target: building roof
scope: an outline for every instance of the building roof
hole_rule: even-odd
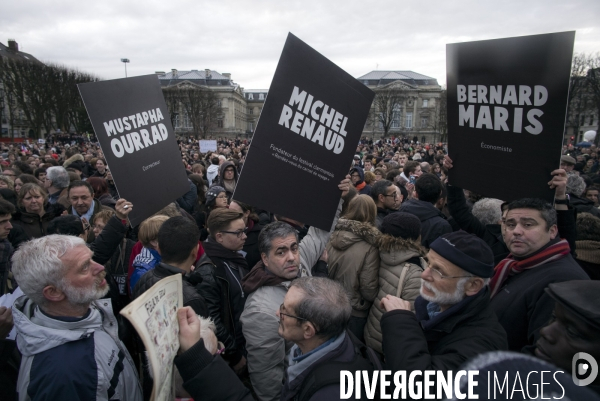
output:
[[[16,51],[1,43],[0,44],[0,58],[5,58],[22,61],[28,61],[38,63],[42,63],[31,55],[27,53],[16,50]],[[18,49],[18,44],[17,47]]]
[[[411,71],[379,71],[375,70],[368,73],[356,79],[359,80],[400,80],[404,79],[413,80],[435,80],[435,78],[427,76]]]
[[[172,70],[172,71],[162,74],[157,73],[159,80],[170,80],[174,79],[183,80],[203,80],[207,79],[206,70],[194,70],[188,71]],[[223,75],[213,70],[209,70],[208,80],[230,80],[231,78]]]

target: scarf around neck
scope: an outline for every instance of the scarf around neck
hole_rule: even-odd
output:
[[[212,261],[216,263],[222,261],[230,261],[239,266],[241,266],[247,270],[249,269],[247,262],[241,253],[227,249],[219,243],[215,241],[210,237],[202,243],[204,251]]]
[[[505,281],[511,276],[518,274],[526,270],[534,268],[552,261],[560,259],[566,256],[570,253],[570,247],[566,239],[556,239],[550,242],[550,245],[535,253],[529,257],[518,261],[511,253],[495,267],[493,276],[489,284],[491,291],[491,299],[497,294]]]

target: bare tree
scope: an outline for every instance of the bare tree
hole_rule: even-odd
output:
[[[588,56],[588,68],[586,76],[586,85],[590,95],[591,104],[599,120],[600,118],[600,53],[595,53],[597,54]],[[600,142],[600,133],[597,132],[594,143],[597,147]]]
[[[390,86],[380,89],[375,89],[374,107],[372,111],[379,126],[383,131],[383,137],[386,137],[389,133],[393,126],[397,124],[399,129],[402,120],[400,119],[402,108],[408,96],[408,91],[403,88]]]

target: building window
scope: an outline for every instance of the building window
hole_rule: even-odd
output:
[[[222,100],[219,99],[217,102],[217,106],[220,107],[222,107]]]
[[[410,127],[411,129],[413,124],[412,119],[413,115],[412,112],[408,112],[410,113],[406,113],[406,123],[405,127],[410,129]]]
[[[248,94],[248,99],[251,100],[253,100],[253,94],[251,93]]]
[[[223,128],[223,121],[222,119],[218,119],[217,122],[217,127],[219,128]]]
[[[249,132],[253,132],[253,123],[249,122],[251,123],[248,123],[248,130]]]
[[[249,111],[247,111],[249,115],[253,115],[253,108],[248,108],[247,110]]]
[[[265,94],[261,93],[259,95],[259,100],[264,100],[264,95]]]
[[[427,108],[428,106],[428,99],[423,99],[423,108]]]
[[[580,126],[581,125],[583,126],[585,123],[585,115],[581,115],[581,122]]]
[[[423,128],[427,128],[428,126],[428,117],[422,117],[421,120],[421,127]]]
[[[399,105],[395,105],[393,109],[392,115],[391,128],[400,128],[401,108]]]
[[[594,115],[590,115],[589,125],[591,125],[589,126],[593,125],[594,119]]]

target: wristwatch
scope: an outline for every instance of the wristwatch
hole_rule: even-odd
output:
[[[554,200],[554,204],[561,205],[569,205],[570,203],[570,199],[569,194],[565,194],[566,198],[564,199],[556,199]]]

